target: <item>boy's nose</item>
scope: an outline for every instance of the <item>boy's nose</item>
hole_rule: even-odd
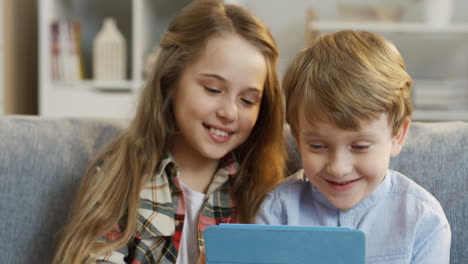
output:
[[[336,153],[336,152],[330,154],[329,161],[327,165],[327,173],[331,176],[337,178],[345,177],[347,175],[352,172],[353,165],[352,164],[352,158],[344,152],[340,152]]]
[[[236,103],[231,101],[232,100],[224,100],[218,108],[217,112],[217,116],[221,119],[231,122],[236,120],[238,111]]]

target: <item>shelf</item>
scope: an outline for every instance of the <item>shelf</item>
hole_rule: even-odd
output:
[[[468,121],[468,109],[462,110],[423,110],[415,109],[413,113],[413,115],[412,119],[415,121]]]
[[[145,84],[143,80],[135,80],[113,81],[108,81],[86,80],[81,81],[73,82],[52,81],[50,85],[54,89],[66,89],[95,90],[105,92],[113,92],[130,93],[139,90],[143,88]]]
[[[322,31],[335,31],[347,29],[358,30],[364,30],[376,32],[392,32],[399,33],[397,32],[422,33],[468,33],[468,25],[464,24],[456,24],[445,26],[439,27],[431,26],[427,24],[423,23],[397,23],[375,22],[351,22],[329,21],[311,21],[308,26],[309,29],[317,30]]]
[[[80,86],[68,87],[50,87],[47,100],[47,107],[41,106],[42,111],[41,115],[47,116],[64,117],[89,117],[112,118],[129,118],[133,116],[135,109],[139,92],[103,92],[84,85]]]
[[[144,69],[147,57],[166,29],[174,15],[191,0],[165,1],[143,0],[102,0],[98,1],[90,0],[41,0],[38,5],[39,21],[39,112],[40,116],[74,116],[115,117],[126,118],[133,115],[135,105],[138,101],[137,95],[145,83]],[[92,78],[92,46],[94,38],[102,26],[102,20],[107,17],[112,17],[116,19],[118,27],[126,39],[127,47],[127,80],[106,82],[89,80],[68,82],[57,82],[52,77],[51,68],[51,35],[50,28],[53,21],[59,20],[68,21],[81,21],[81,40],[83,56],[86,71],[85,78]]]
[[[408,71],[414,79],[413,93],[412,97],[414,106],[413,120],[430,122],[441,121],[468,121],[468,91],[466,59],[468,55],[465,44],[468,33],[468,24],[453,24],[439,27],[423,23],[393,23],[373,21],[364,22],[358,21],[327,21],[313,20],[313,16],[307,22],[306,40],[310,43],[319,35],[323,33],[349,29],[370,31],[381,35],[393,42],[405,59]]]
[[[44,116],[65,117],[89,117],[112,118],[132,118],[139,93],[142,87],[142,83],[138,83],[134,81],[106,82],[101,82],[88,80],[71,83],[53,81],[47,86],[47,97],[44,97],[40,104],[40,115]]]

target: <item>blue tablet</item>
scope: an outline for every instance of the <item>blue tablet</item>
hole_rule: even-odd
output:
[[[281,226],[245,224],[222,224],[217,226],[208,226],[205,231],[205,243],[207,264],[232,264],[236,263],[263,264],[303,264],[307,263],[328,264],[365,264],[366,255],[365,248],[365,234],[361,231],[338,227]]]

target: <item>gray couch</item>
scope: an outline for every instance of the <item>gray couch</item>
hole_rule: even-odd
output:
[[[5,116],[0,118],[0,254],[1,263],[15,264],[20,263],[50,263],[54,245],[54,234],[63,224],[77,185],[87,164],[95,153],[124,127],[126,123],[120,120],[78,119],[50,119],[34,117]],[[403,151],[396,159],[392,160],[391,167],[409,176],[436,196],[444,208],[452,228],[451,263],[467,263],[468,254],[468,123],[458,122],[448,123],[413,123],[410,129],[409,137]],[[299,160],[290,136],[288,135],[291,158],[289,165],[293,170],[299,168]]]

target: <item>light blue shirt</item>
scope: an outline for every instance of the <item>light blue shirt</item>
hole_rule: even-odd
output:
[[[416,263],[425,264],[448,264],[450,257],[451,231],[448,221],[439,202],[427,191],[405,176],[395,171],[389,170],[384,180],[368,198],[347,211],[337,209],[310,183],[302,170],[287,179],[267,196],[256,217],[256,224],[283,225],[346,227],[363,231],[366,235],[366,244],[367,264],[379,263],[392,264]]]

